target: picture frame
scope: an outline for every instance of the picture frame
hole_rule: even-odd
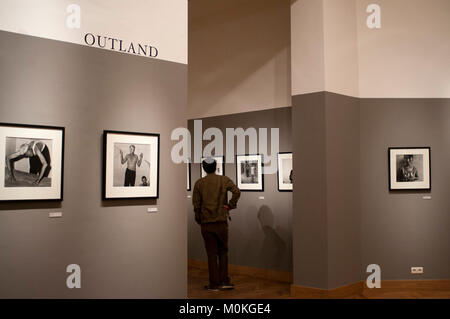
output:
[[[251,155],[245,154],[247,155],[236,155],[236,183],[238,187],[241,191],[251,191],[260,192],[264,191],[264,181],[263,162],[263,158],[262,154],[255,154]]]
[[[0,123],[0,161],[4,168],[0,172],[0,202],[6,202],[29,201],[63,201],[64,166],[65,128],[56,126],[33,125],[27,124]]]
[[[225,171],[224,156],[212,156],[213,159],[216,160],[217,165],[216,170],[216,174],[219,175],[225,175]],[[207,158],[203,157],[201,158],[200,167],[200,175],[202,179],[204,177],[208,174],[203,170],[202,163],[202,162]]]
[[[389,185],[389,191],[415,190],[431,190],[431,147],[388,147]]]
[[[157,199],[159,196],[159,175],[160,143],[160,134],[152,133],[128,132],[122,131],[104,130],[103,135],[103,183],[102,196],[103,200],[120,199]]]
[[[278,191],[283,192],[293,192],[293,157],[292,152],[279,152],[277,155],[277,163],[278,167],[277,172],[278,187]]]

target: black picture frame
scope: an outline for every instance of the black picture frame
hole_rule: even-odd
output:
[[[291,152],[278,152],[277,155],[277,183],[278,191],[281,192],[293,192],[293,189],[281,189],[280,186],[280,172],[279,159],[279,155],[286,154],[291,154],[293,158],[293,153]]]
[[[131,132],[127,131],[107,130],[103,130],[103,158],[102,181],[102,200],[107,201],[125,200],[150,199],[159,199],[159,181],[160,159],[160,133]],[[149,196],[136,196],[112,197],[108,196],[107,191],[107,156],[108,148],[107,150],[108,134],[124,135],[131,136],[136,136],[157,137],[157,148],[156,160],[157,164],[156,177],[156,191],[155,195]]]
[[[388,159],[388,167],[389,187],[389,191],[392,192],[418,191],[431,191],[432,172],[431,169],[431,147],[427,146],[421,147],[388,147],[388,153],[387,151]],[[421,186],[415,187],[413,182],[402,181],[402,183],[411,183],[411,186],[400,188],[394,186],[400,183],[397,180],[393,182],[392,174],[393,176],[392,155],[392,151],[400,151],[402,150],[409,151],[407,150],[416,151],[420,150],[425,151],[428,159],[428,163],[423,163],[424,180],[424,184],[428,184],[428,186],[424,187]],[[405,152],[404,151],[405,155],[410,155],[409,152]],[[395,172],[397,171],[397,167],[395,167]],[[426,181],[426,176],[428,178]]]
[[[222,160],[221,166],[223,174],[221,175],[225,176],[225,156],[212,156],[214,159],[219,158],[223,159]],[[200,166],[200,178],[203,178],[204,177],[202,173],[203,168],[202,167],[202,161],[201,159]],[[219,163],[216,164],[219,165]]]
[[[235,156],[236,168],[236,183],[241,191],[242,192],[264,192],[264,159],[263,154],[239,154]],[[238,178],[239,178],[239,174],[238,172],[240,168],[240,161],[237,159],[240,157],[249,157],[251,156],[256,156],[260,157],[260,161],[261,165],[260,169],[261,173],[261,187],[257,189],[253,189],[243,188],[241,184],[241,186],[239,186],[240,184]]]
[[[11,123],[0,122],[0,128],[3,127],[19,128],[28,129],[34,129],[54,131],[61,131],[61,148],[60,161],[59,165],[60,169],[60,187],[56,188],[59,194],[56,198],[31,198],[9,199],[4,199],[0,198],[0,202],[6,203],[23,202],[62,202],[64,198],[64,166],[65,144],[65,127],[59,126],[39,125],[33,124]],[[4,163],[4,168],[7,163]],[[6,160],[5,158],[1,160]],[[52,169],[54,168],[52,164]]]

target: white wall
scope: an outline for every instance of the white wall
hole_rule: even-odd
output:
[[[381,8],[381,29],[369,29],[366,23],[369,14],[365,11],[368,5],[375,2],[369,0],[297,0],[292,2],[291,8],[292,86],[292,95],[324,91],[365,98],[450,98],[450,0],[381,0],[375,1]]]
[[[187,64],[187,0],[46,0],[1,0],[0,5],[0,30],[8,31],[33,36],[85,45],[84,37],[86,33],[123,39],[127,43],[131,42],[151,45],[158,49],[158,59]],[[66,12],[68,4],[78,4],[81,8],[81,24],[79,29],[71,29],[66,26],[66,21],[70,14]]]
[[[190,0],[189,5],[189,40],[188,117],[192,119],[220,115],[282,107],[291,105],[290,62],[290,0]]]
[[[324,0],[323,11],[324,35],[324,58],[325,80],[325,90],[329,92],[338,93],[350,96],[358,96],[358,59],[357,42],[358,44],[356,25],[356,7],[355,0]]]
[[[297,0],[292,2],[291,9],[291,63],[292,67],[291,71],[292,77],[292,95],[302,94],[323,91],[325,90],[324,39],[323,10],[323,0]]]
[[[366,25],[366,6],[374,1],[368,0],[357,0],[358,32],[359,77],[360,97],[389,98],[389,97],[402,98],[408,97],[415,98],[450,98],[450,1],[446,0],[380,0],[376,1],[381,7],[381,29],[369,29]]]

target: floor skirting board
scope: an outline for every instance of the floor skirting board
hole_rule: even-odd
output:
[[[281,282],[292,283],[293,279],[293,276],[291,272],[285,272],[273,270],[245,266],[229,264],[229,269],[230,275],[244,275],[253,277],[258,278]],[[189,259],[188,262],[189,267],[193,267],[203,269],[207,269],[207,262],[193,259]]]
[[[308,287],[295,285],[291,285],[291,296],[294,298],[317,299],[348,298],[353,298],[358,295],[364,298],[421,298],[425,297],[436,298],[450,298],[450,280],[386,280],[381,282],[381,288],[375,288],[369,289],[363,281],[354,283],[333,289],[329,290]]]
[[[450,298],[450,280],[385,280],[381,282],[381,288],[375,288],[369,289],[364,284],[363,295],[369,298],[383,298],[387,294],[391,295],[400,294],[404,292],[409,292],[413,295],[417,295],[420,297],[421,291],[426,293],[434,291],[437,292],[434,298]]]

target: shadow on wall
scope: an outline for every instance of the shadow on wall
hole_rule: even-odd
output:
[[[287,246],[286,244],[274,228],[275,223],[274,220],[275,218],[271,208],[266,205],[260,206],[257,216],[258,220],[264,233],[264,238],[260,254],[262,260],[265,260],[269,269],[277,269],[283,257],[286,252]]]

